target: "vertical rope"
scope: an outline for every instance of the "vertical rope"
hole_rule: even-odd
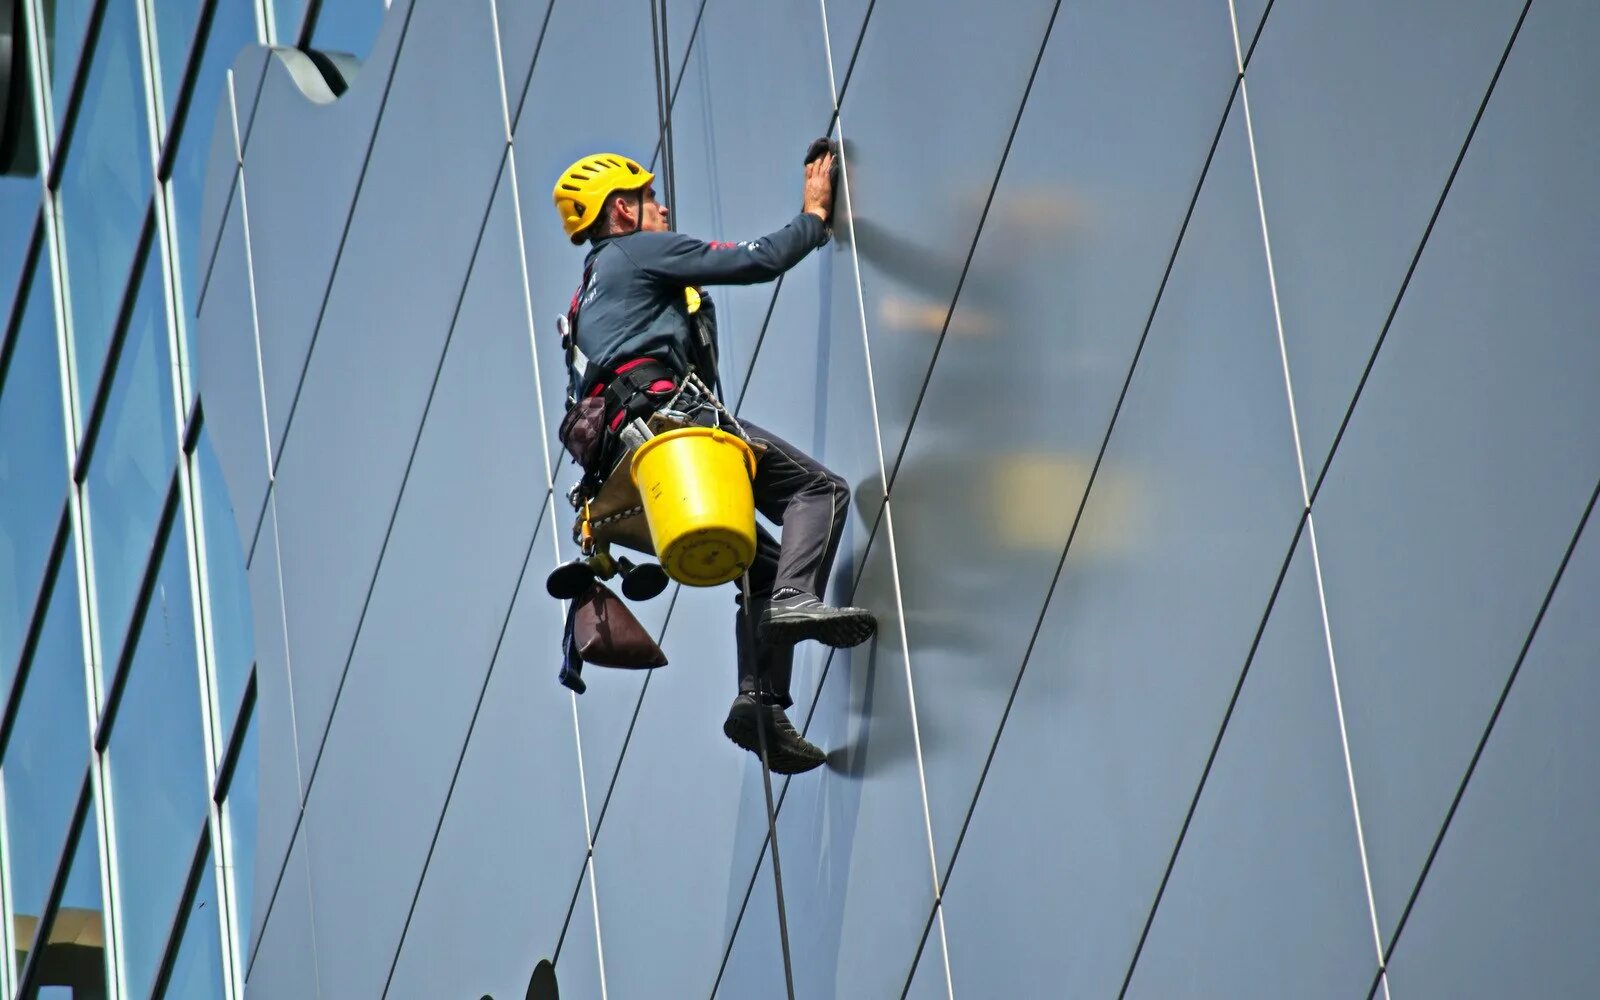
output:
[[[788,1000],[794,1000],[795,996],[785,905],[771,782],[765,720],[758,717],[757,729],[762,769],[762,777],[768,825],[779,926]],[[743,627],[747,629],[747,654],[756,658],[757,670],[756,700],[762,713],[767,709],[762,697],[765,693],[765,678],[760,672],[760,659],[757,653],[757,635],[749,576],[747,572],[739,578],[743,601]]]

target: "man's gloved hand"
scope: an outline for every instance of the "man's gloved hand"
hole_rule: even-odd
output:
[[[805,159],[805,182],[803,194],[803,211],[817,216],[826,224],[831,224],[839,172],[836,143],[825,137],[813,141],[808,148]]]

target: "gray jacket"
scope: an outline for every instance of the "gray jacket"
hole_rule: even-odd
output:
[[[694,326],[705,326],[709,343],[715,344],[714,316],[708,305],[692,321],[686,305],[684,288],[712,284],[750,284],[773,280],[827,241],[827,228],[816,216],[802,212],[781,229],[759,239],[736,243],[702,241],[680,233],[641,231],[603,239],[586,256],[584,278],[569,311],[569,321],[577,348],[589,363],[585,378],[573,380],[581,395],[618,365],[637,358],[651,357],[682,373],[692,364],[708,382],[714,380],[714,353],[701,344]]]

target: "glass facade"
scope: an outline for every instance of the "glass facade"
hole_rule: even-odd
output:
[[[225,998],[243,995],[242,949],[248,944],[255,833],[254,652],[245,553],[194,386],[195,314],[209,261],[198,259],[206,167],[214,123],[232,88],[231,68],[242,49],[262,43],[308,41],[363,56],[382,22],[385,0],[18,0],[7,42],[14,71],[9,130],[22,136],[0,186],[0,996]]]

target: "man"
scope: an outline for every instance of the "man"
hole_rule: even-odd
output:
[[[575,244],[590,243],[582,282],[568,314],[572,399],[606,398],[605,422],[612,430],[662,404],[691,370],[706,384],[717,385],[714,307],[698,293],[702,285],[760,283],[777,277],[827,241],[833,193],[831,151],[806,163],[802,212],[776,233],[742,243],[705,242],[668,230],[669,210],[656,200],[652,174],[632,159],[603,153],[578,160],[559,178],[552,195],[565,231]],[[766,447],[752,484],[756,509],[783,529],[781,544],[758,524],[756,557],[749,571],[751,608],[737,597],[738,692],[724,724],[724,733],[741,748],[759,753],[763,729],[772,771],[789,774],[807,771],[825,762],[825,753],[798,734],[783,711],[792,704],[789,688],[794,643],[809,639],[842,648],[865,642],[876,630],[875,616],[862,608],[832,608],[821,602],[847,514],[849,485],[794,446],[748,421],[740,421],[749,439]],[[754,649],[746,614],[757,623]]]

